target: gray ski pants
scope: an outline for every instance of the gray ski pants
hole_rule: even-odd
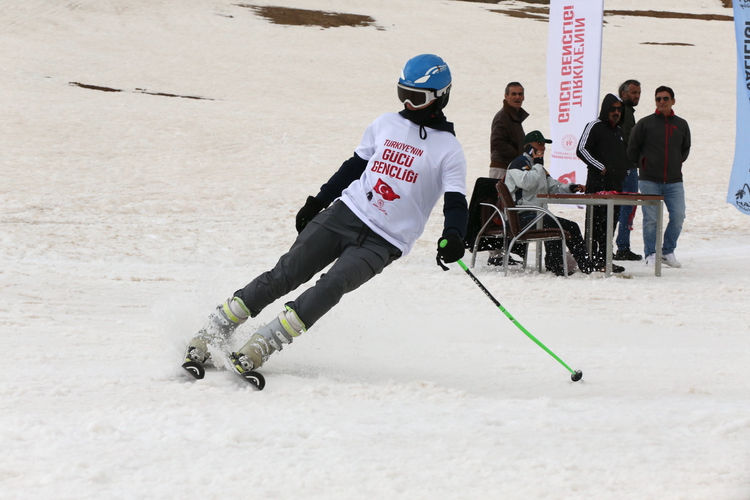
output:
[[[294,301],[287,303],[297,314],[308,329],[341,300],[343,295],[357,288],[378,274],[393,261],[401,256],[401,251],[371,230],[341,201],[337,201],[330,207],[316,216],[298,236],[288,252],[282,256],[272,270],[262,274],[234,294],[242,300],[254,317],[265,307],[310,280],[316,274],[335,261],[332,267],[318,279],[314,286],[306,290]]]

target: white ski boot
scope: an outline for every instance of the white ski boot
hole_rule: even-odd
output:
[[[205,366],[210,360],[209,344],[223,348],[228,338],[238,326],[246,321],[250,314],[248,309],[239,297],[231,297],[217,307],[210,315],[206,323],[188,344],[185,356],[185,360],[182,367],[198,380],[205,376]]]
[[[274,320],[259,329],[241,349],[229,355],[235,370],[239,375],[255,384],[254,380],[259,374],[255,370],[261,367],[272,353],[283,349],[283,344],[291,344],[294,338],[306,331],[304,324],[293,310],[288,307],[282,312]]]

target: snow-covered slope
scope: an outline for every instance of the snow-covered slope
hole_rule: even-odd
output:
[[[604,31],[602,92],[611,92],[626,78],[640,79],[645,93],[636,117],[650,113],[654,87],[666,83],[676,90],[676,112],[690,121],[694,145],[684,169],[689,215],[676,253],[683,266],[656,278],[640,264],[626,264],[632,280],[513,273],[508,278],[481,264],[474,272],[517,319],[568,364],[584,371],[584,382],[573,384],[566,370],[523,335],[456,266],[442,273],[433,256],[442,221],[440,205],[413,253],[352,294],[264,369],[269,386],[257,393],[228,371],[212,371],[201,381],[189,380],[178,366],[184,345],[214,306],[270,266],[294,239],[294,213],[353,151],[366,125],[382,112],[399,110],[393,86],[404,61],[417,53],[436,52],[451,65],[455,84],[448,112],[469,159],[469,183],[486,172],[489,161],[489,127],[508,80],[526,84],[527,130],[549,131],[545,78],[546,23],[490,11],[519,5],[426,0],[339,1],[302,0],[286,6],[370,15],[374,26],[327,28],[273,25],[244,6],[214,0],[29,0],[0,2],[0,340],[0,499],[200,498],[318,499],[750,499],[750,408],[749,219],[724,202],[734,143],[734,45],[732,23],[609,16]],[[663,11],[732,15],[717,0],[660,1]],[[241,328],[238,344],[281,309],[281,300]],[[606,0],[605,9],[652,9],[654,2]],[[556,211],[582,221],[581,211],[557,206]],[[635,250],[641,246],[640,214],[633,235]],[[109,93],[70,83],[118,90]]]

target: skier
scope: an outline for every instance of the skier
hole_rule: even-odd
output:
[[[322,187],[317,195],[308,197],[296,217],[296,228],[299,234],[288,252],[281,257],[273,269],[260,275],[216,308],[188,346],[184,366],[196,379],[204,377],[203,365],[210,356],[209,345],[223,346],[238,326],[251,317],[255,317],[268,305],[306,282],[334,261],[333,266],[310,288],[288,303],[278,316],[254,333],[248,342],[229,356],[236,372],[249,380],[270,356],[311,327],[346,294],[371,279],[397,258],[408,253],[424,230],[429,215],[442,194],[444,198],[444,227],[437,249],[438,264],[455,262],[463,256],[468,211],[465,193],[466,161],[452,125],[442,112],[449,99],[452,82],[449,66],[437,55],[423,54],[406,61],[397,85],[397,94],[405,109],[397,113],[385,113],[369,125],[354,153]]]

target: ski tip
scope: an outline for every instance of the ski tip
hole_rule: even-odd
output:
[[[204,378],[205,374],[205,369],[201,364],[194,361],[186,361],[182,366],[188,373],[196,379],[200,379]]]
[[[265,386],[265,379],[263,375],[258,372],[250,370],[252,371],[247,371],[241,374],[242,377],[252,385],[253,385],[256,390],[263,390]]]

